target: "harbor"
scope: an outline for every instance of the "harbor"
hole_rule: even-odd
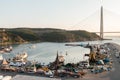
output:
[[[6,0],[8,1],[0,1],[0,9],[1,13],[0,24],[0,80],[120,80],[120,35],[120,26],[119,28],[120,22],[120,13],[119,6],[120,1],[118,0],[112,1],[114,0],[55,0],[45,0],[47,1],[37,0],[38,1],[28,0],[12,1]]]
[[[46,56],[45,55],[47,61],[49,62],[40,62],[43,60],[38,60],[41,58],[34,60],[32,60],[28,57],[30,56],[28,52],[29,50],[29,49],[35,51],[33,50],[37,48],[37,45],[35,48],[35,43],[33,48],[29,47],[27,52],[27,49],[26,52],[16,53],[16,56],[11,57],[11,61],[10,59],[6,57],[5,59],[3,56],[3,60],[1,62],[1,76],[2,74],[11,76],[13,79],[14,80],[14,77],[17,75],[21,75],[43,77],[48,78],[50,77],[54,79],[55,78],[63,80],[79,80],[77,79],[86,80],[94,80],[97,78],[101,80],[111,80],[109,75],[111,75],[111,71],[112,72],[114,73],[114,69],[118,69],[116,68],[118,67],[114,66],[119,64],[119,60],[118,55],[116,58],[116,55],[119,51],[119,45],[115,44],[110,40],[111,41],[106,41],[99,44],[95,40],[95,42],[89,41],[89,45],[92,47],[86,48],[83,46],[77,46],[78,47],[73,46],[72,45],[70,50],[73,48],[77,48],[79,49],[80,47],[83,49],[88,50],[88,53],[87,51],[82,54],[82,56],[81,57],[81,52],[80,50],[78,55],[79,55],[77,59],[73,58],[73,59],[70,57],[73,61],[69,60],[69,56],[71,55],[72,56],[77,55],[74,53],[70,54],[69,51],[67,48],[68,51],[64,50],[66,52],[60,52],[59,50],[55,51],[54,57],[53,60],[49,61],[49,57],[48,60]],[[61,45],[65,47],[69,47],[70,46],[65,46],[66,43],[58,43]],[[3,55],[8,55],[13,54],[12,52],[10,53],[6,53]],[[107,77],[103,78],[101,78],[105,76]],[[47,52],[51,52],[50,50]],[[95,56],[94,54],[96,54],[96,58]],[[95,77],[91,77],[91,75],[93,76]],[[25,46],[29,44],[24,45]],[[58,46],[59,48],[61,47],[59,46]],[[84,43],[83,41],[82,44]],[[88,43],[87,41],[86,44]],[[110,43],[105,43],[108,42]],[[54,44],[53,42],[52,45]],[[113,62],[116,61],[115,63]],[[117,41],[119,42],[119,40]],[[40,44],[39,42],[38,44]],[[86,59],[85,57],[86,55]],[[117,80],[116,78],[115,80]],[[13,51],[14,53],[14,50]]]

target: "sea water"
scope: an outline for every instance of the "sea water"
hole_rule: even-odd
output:
[[[32,61],[34,60],[39,62],[43,64],[48,64],[49,62],[53,62],[55,60],[57,53],[60,55],[64,56],[65,60],[65,63],[76,63],[82,60],[85,60],[89,57],[84,57],[84,54],[89,54],[90,52],[91,51],[87,48],[85,48],[78,46],[65,46],[66,43],[59,43],[45,42],[41,42],[39,43],[30,43],[17,45],[13,45],[13,51],[12,51],[9,53],[2,54],[3,56],[3,58],[11,58],[16,56],[16,54],[21,54],[19,53],[27,52],[28,54],[28,60]],[[92,41],[78,42],[74,42],[70,43],[70,44],[74,43],[72,44],[89,44],[87,43],[92,44],[101,44],[105,43],[112,42],[119,44],[120,44],[120,38],[118,37],[107,37],[113,40],[96,41]]]

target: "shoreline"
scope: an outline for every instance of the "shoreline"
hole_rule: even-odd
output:
[[[111,71],[108,71],[100,73],[95,74],[90,72],[89,72],[84,76],[81,78],[76,79],[72,78],[74,79],[69,78],[71,79],[67,78],[61,80],[120,80],[120,74],[119,76],[120,72],[120,59],[115,57],[115,53],[116,51],[120,52],[120,45],[115,43],[104,43],[104,45],[108,45],[106,46],[110,49],[110,53],[108,54],[111,54],[111,57],[113,61],[112,67],[113,66]]]
[[[97,80],[95,79],[100,80],[119,80],[120,76],[119,75],[120,71],[119,73],[120,69],[119,67],[120,63],[118,62],[119,58],[116,58],[114,54],[117,50],[118,51],[120,52],[120,45],[119,45],[115,43],[106,43],[103,45],[107,45],[108,48],[110,48],[110,53],[108,54],[111,54],[111,58],[113,59],[113,67],[111,71],[108,71],[96,74],[89,72],[87,72],[87,74],[81,78],[70,78],[72,77],[68,78],[69,77],[65,78],[67,77],[64,78],[61,78],[61,80]],[[0,75],[9,75],[14,77],[15,76],[20,74],[22,73],[12,72],[5,72],[1,71],[3,72],[0,71]],[[31,75],[31,74],[27,74],[28,75],[30,75],[31,77]],[[40,74],[39,77],[42,77]],[[23,74],[21,75],[26,75],[26,74]],[[37,76],[36,75],[32,75],[33,76]]]

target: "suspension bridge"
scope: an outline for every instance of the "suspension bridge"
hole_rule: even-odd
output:
[[[89,28],[90,29],[92,30],[88,32],[90,32],[99,34],[101,38],[101,40],[104,39],[104,34],[109,33],[109,34],[112,33],[113,34],[118,33],[116,34],[120,33],[119,28],[120,24],[119,20],[120,22],[120,15],[119,15],[115,13],[113,13],[113,12],[103,8],[103,6],[101,6],[99,10],[94,13],[78,23],[71,27],[72,29],[76,27],[80,27],[81,29],[79,30],[83,29],[81,30],[87,30],[87,32]],[[114,31],[117,30],[119,31]]]

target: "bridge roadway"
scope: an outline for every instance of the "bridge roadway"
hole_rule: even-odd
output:
[[[120,31],[116,31],[118,32],[102,32],[105,33],[120,33]],[[101,33],[99,32],[91,32],[94,33]]]

